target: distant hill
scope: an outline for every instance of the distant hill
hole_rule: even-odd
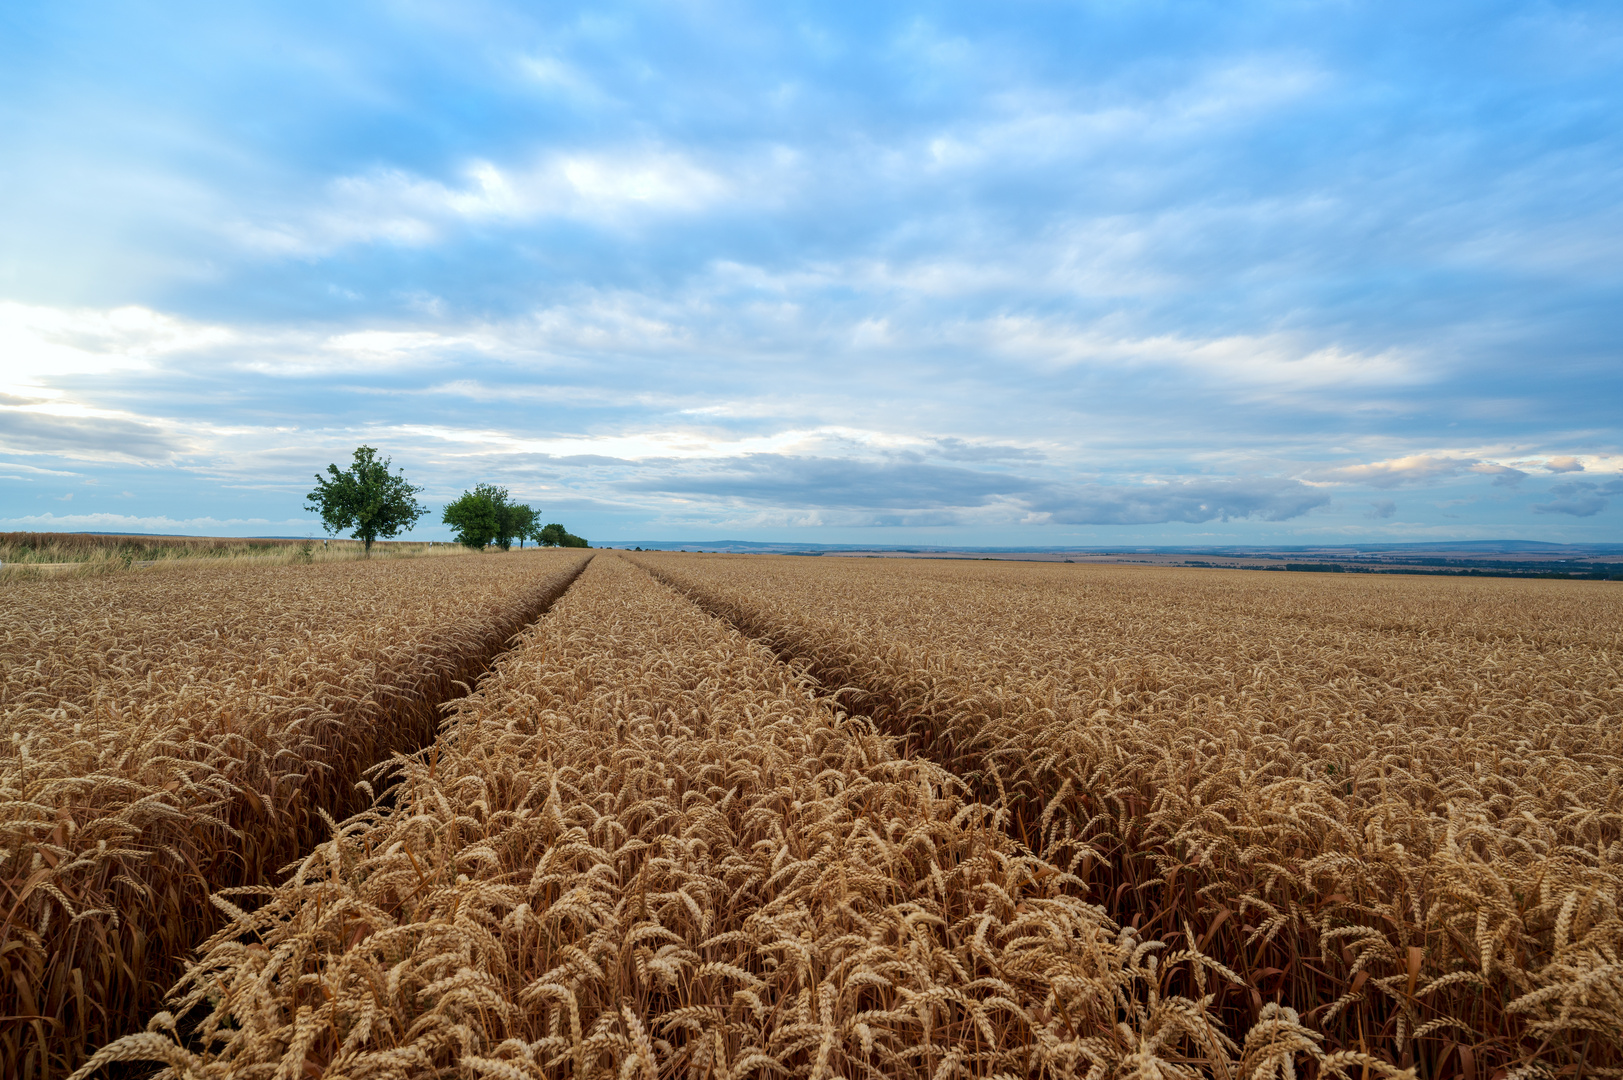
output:
[[[1623,543],[1597,544],[1566,544],[1536,541],[1499,539],[1401,543],[1375,541],[1286,546],[1252,545],[1155,546],[1151,545],[1081,546],[976,546],[828,544],[797,542],[621,540],[605,540],[598,546],[649,550],[782,553],[817,552],[884,552],[902,554],[1014,554],[1023,553],[1096,555],[1123,554],[1256,556],[1345,553],[1349,555],[1405,554],[1526,555],[1585,558],[1623,556]]]

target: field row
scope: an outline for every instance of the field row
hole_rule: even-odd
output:
[[[1198,947],[1241,975],[1241,984],[1214,983],[1213,1015],[1238,1039],[1275,1003],[1292,1008],[1334,1048],[1361,1048],[1430,1075],[1484,1075],[1534,1062],[1598,1073],[1623,1067],[1623,595],[1605,584],[1396,581],[1071,567],[641,555],[641,563],[817,679],[919,753],[968,780],[976,797],[1011,810],[1013,833],[1085,880],[1112,917],[1184,948]]]
[[[438,704],[463,692],[510,637],[566,588],[583,563],[579,556],[537,553],[498,559],[442,559],[259,568],[200,566],[160,574],[9,584],[0,621],[0,879],[6,888],[0,950],[0,1075],[43,1078],[73,1069],[90,1049],[141,1025],[181,970],[188,951],[218,925],[206,897],[217,888],[267,881],[326,833],[321,814],[344,817],[371,802],[355,786],[372,762],[431,741],[440,721]]]
[[[1171,978],[1199,987],[1237,977],[1199,955],[1172,952],[1082,900],[1079,880],[1011,840],[996,808],[970,799],[955,776],[931,762],[899,756],[897,741],[842,713],[767,651],[616,556],[604,555],[453,713],[431,750],[394,760],[389,799],[337,827],[281,887],[225,894],[233,918],[187,975],[176,1011],[208,1014],[189,1036],[165,1013],[147,1033],[113,1044],[100,1059],[162,1060],[184,1075],[433,1075],[445,1070],[497,1077],[989,1076],[1270,1075],[1298,1060],[1318,1059],[1322,1076],[1377,1062],[1353,1054],[1327,1060],[1290,1010],[1267,1008],[1241,1047],[1215,1030],[1204,1000],[1164,992]]]

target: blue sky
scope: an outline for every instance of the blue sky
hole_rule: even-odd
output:
[[[1623,541],[1623,10],[1612,4],[1155,3],[514,5],[494,3],[83,4],[22,2],[0,11],[0,528],[319,535],[302,502],[314,472],[366,442],[394,458],[435,509],[417,535],[444,536],[438,506],[478,481],[499,483],[588,538],[1064,545],[1486,538]]]

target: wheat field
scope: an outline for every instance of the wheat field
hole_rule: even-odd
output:
[[[456,575],[485,559],[352,564],[226,572],[172,590],[64,607],[55,633],[26,639],[30,663],[7,666],[7,726],[57,756],[53,813],[11,809],[37,873],[81,887],[99,872],[107,912],[69,892],[7,921],[15,952],[51,973],[95,966],[66,925],[112,936],[131,910],[166,959],[139,994],[95,985],[61,1016],[117,1015],[52,1047],[10,1022],[17,1068],[176,1077],[923,1077],[1518,1078],[1623,1072],[1623,667],[1623,592],[1606,582],[1470,581],[1090,566],[602,552],[594,558],[515,555],[489,580]],[[138,746],[146,698],[192,709],[185,751],[100,758],[97,786],[72,777],[72,716],[126,699],[129,711],[97,729],[106,746]],[[346,653],[307,634],[330,611],[292,581],[339,586],[356,606],[396,611]],[[277,776],[297,789],[242,873],[230,845],[260,843],[243,821]],[[329,700],[291,675],[319,657],[348,680],[316,728],[291,703]],[[399,694],[361,688],[399,684],[440,671],[410,722],[377,722]],[[40,598],[113,587],[108,579],[32,583]],[[136,896],[211,900],[210,919]],[[138,831],[134,808],[186,805],[187,828],[157,809]],[[450,687],[442,657],[482,654]],[[173,655],[165,611],[195,639]],[[364,657],[392,642],[395,660],[368,668]],[[196,632],[199,612],[214,612],[219,638]],[[498,609],[503,629],[466,646]],[[186,698],[182,671],[212,672]],[[243,671],[282,672],[263,692]],[[105,867],[149,876],[116,886]]]
[[[839,709],[793,668],[618,557],[600,556],[574,588],[455,710],[433,747],[382,769],[391,800],[342,824],[276,889],[236,889],[217,898],[234,920],[210,942],[150,1031],[108,1046],[96,1060],[160,1060],[177,1076],[435,1076],[541,1077],[946,1076],[1266,1075],[1302,1053],[1328,1075],[1393,1072],[1363,1054],[1325,1055],[1289,1010],[1272,1009],[1239,1046],[1213,1027],[1208,998],[1166,993],[1170,978],[1200,986],[1233,975],[1193,950],[1177,950],[1113,922],[1081,895],[1081,881],[1012,840],[1000,808],[970,799],[955,776],[931,762],[899,756],[897,741]],[[189,1035],[175,1017],[206,1013]]]
[[[206,898],[213,889],[267,880],[322,836],[322,812],[344,816],[370,804],[354,787],[364,768],[394,750],[416,748],[434,737],[440,701],[461,694],[507,639],[564,589],[580,565],[580,557],[537,553],[508,559],[395,560],[296,567],[195,566],[158,573],[9,583],[0,596],[0,879],[6,889],[0,951],[0,1075],[43,1078],[71,1072],[89,1049],[141,1025],[182,968],[188,951],[214,928]]]
[[[1428,1075],[1492,1076],[1521,1068],[1615,1076],[1623,1064],[1623,670],[1623,590],[1553,582],[1428,580],[1005,564],[639,556],[656,574],[811,672],[922,755],[961,775],[981,798],[1011,807],[1019,839],[1081,876],[1112,917],[1186,948],[1197,945],[1244,978],[1219,987],[1213,1009],[1230,1035],[1246,1031],[1272,1002],[1293,1009],[1334,1048],[1357,1048]]]

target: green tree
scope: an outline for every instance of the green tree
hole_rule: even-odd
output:
[[[503,529],[508,537],[518,540],[522,550],[525,540],[534,536],[538,519],[538,512],[527,504],[508,503],[504,508]]]
[[[503,518],[508,494],[507,489],[487,484],[477,484],[473,491],[467,492],[444,508],[442,522],[455,529],[457,542],[472,548],[481,549],[498,540],[504,529]]]
[[[352,537],[363,541],[367,557],[375,539],[392,537],[412,526],[428,510],[414,498],[423,489],[411,485],[401,473],[390,474],[390,458],[377,458],[375,447],[361,446],[355,450],[351,467],[341,472],[335,463],[327,467],[330,480],[316,473],[317,486],[307,497],[306,510],[320,512],[326,532],[335,535],[344,530],[353,530]]]
[[[587,541],[580,537],[570,533],[559,523],[550,523],[539,530],[534,534],[537,542],[545,546],[555,546],[581,548],[589,548]]]
[[[457,530],[457,542],[480,549],[493,543],[508,552],[514,539],[521,541],[533,535],[538,512],[530,506],[510,501],[508,489],[488,484],[478,484],[472,492],[467,492],[444,508],[443,521]]]

